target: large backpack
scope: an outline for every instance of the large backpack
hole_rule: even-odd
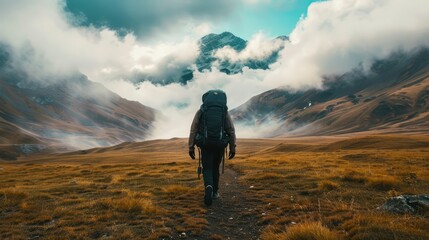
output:
[[[207,147],[224,148],[228,145],[229,141],[229,137],[225,130],[226,125],[227,109],[228,111],[226,94],[220,90],[212,90],[205,93],[202,97],[203,103],[200,108],[201,114],[199,122],[199,126],[198,131],[196,135],[195,142],[198,147],[203,148]]]

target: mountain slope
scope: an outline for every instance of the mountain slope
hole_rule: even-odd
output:
[[[292,92],[282,89],[273,89],[252,98],[246,103],[231,112],[235,120],[250,125],[256,126],[266,123],[275,123],[279,125],[269,136],[276,136],[287,134],[309,135],[336,134],[370,130],[385,131],[428,131],[429,124],[429,49],[423,49],[411,54],[399,53],[393,55],[387,59],[378,61],[373,64],[370,74],[365,74],[360,71],[353,71],[343,75],[325,80],[323,89],[315,89],[297,92]]]
[[[84,75],[75,75],[66,79],[62,79],[50,84],[43,84],[4,70],[0,76],[0,123],[3,129],[0,140],[2,144],[57,143],[71,147],[82,148],[111,145],[126,141],[142,140],[148,135],[154,118],[154,110],[137,102],[129,101],[108,90],[101,85],[90,81]],[[21,136],[17,138],[11,138],[12,132],[18,132]],[[9,129],[8,133],[4,132]]]

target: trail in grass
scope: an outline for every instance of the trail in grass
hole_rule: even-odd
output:
[[[212,206],[208,207],[206,217],[209,223],[208,229],[205,235],[207,238],[218,239],[259,239],[260,231],[258,224],[258,218],[259,214],[256,209],[258,203],[250,199],[245,193],[249,186],[240,185],[238,181],[239,174],[230,168],[225,169],[225,174],[221,175],[220,184],[220,198],[214,200]]]

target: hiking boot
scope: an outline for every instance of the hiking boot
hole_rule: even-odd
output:
[[[213,193],[213,199],[218,199],[219,197],[219,193],[217,191]]]
[[[205,188],[205,192],[204,201],[207,206],[210,206],[212,204],[213,192],[213,187],[210,185],[209,185]]]

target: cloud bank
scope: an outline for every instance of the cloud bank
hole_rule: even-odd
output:
[[[2,3],[0,10],[0,42],[9,45],[13,50],[12,65],[27,73],[35,79],[45,80],[59,75],[70,74],[77,70],[89,76],[92,80],[101,81],[112,79],[122,79],[127,81],[136,82],[147,80],[154,82],[158,80],[170,79],[179,74],[187,67],[192,65],[198,53],[197,40],[185,37],[176,42],[163,41],[150,44],[139,40],[131,33],[121,37],[113,29],[78,26],[73,25],[73,17],[63,11],[65,2],[43,0],[36,2],[28,0],[23,1]]]
[[[307,17],[300,21],[290,36],[291,45],[286,45],[274,70],[264,79],[276,85],[282,85],[295,89],[322,87],[322,77],[345,73],[353,68],[360,66],[367,71],[374,60],[385,58],[395,51],[410,51],[416,48],[429,45],[429,16],[428,12],[429,2],[424,0],[418,0],[410,2],[406,2],[399,0],[333,0],[314,3],[309,7]]]
[[[198,53],[198,40],[202,32],[206,33],[218,15],[207,12],[199,14],[194,12],[198,7],[186,9],[185,13],[171,16],[179,22],[188,22],[189,18],[208,21],[191,24],[196,31],[183,38],[181,29],[173,41],[160,41],[138,38],[132,32],[124,35],[116,33],[120,27],[114,27],[91,25],[75,25],[80,20],[64,11],[66,2],[58,1],[38,1],[24,0],[18,1],[2,2],[0,8],[0,41],[12,47],[14,53],[12,57],[14,66],[41,80],[68,72],[79,71],[127,99],[136,100],[161,112],[152,138],[186,137],[194,114],[201,103],[201,95],[208,90],[215,88],[223,89],[228,95],[230,109],[238,106],[257,94],[276,87],[283,87],[293,90],[298,90],[323,87],[322,77],[344,73],[358,67],[368,70],[374,60],[384,58],[396,51],[411,51],[416,48],[429,45],[429,2],[425,0],[417,0],[406,2],[402,0],[333,0],[314,3],[309,7],[307,17],[301,19],[290,36],[290,42],[283,43],[279,59],[266,70],[255,70],[244,68],[241,74],[227,75],[214,68],[212,71],[194,72],[194,79],[186,85],[175,83],[162,86],[153,81],[142,82],[137,88],[133,83],[142,79],[160,78],[165,79],[176,76],[178,71],[193,64]],[[279,45],[262,35],[256,35],[249,42],[246,49],[241,52],[237,52],[226,49],[219,50],[216,55],[238,61],[249,58],[262,58]],[[265,133],[264,129],[247,129],[237,125],[239,137],[257,137]],[[155,20],[150,27],[161,31],[164,23],[159,23]]]

